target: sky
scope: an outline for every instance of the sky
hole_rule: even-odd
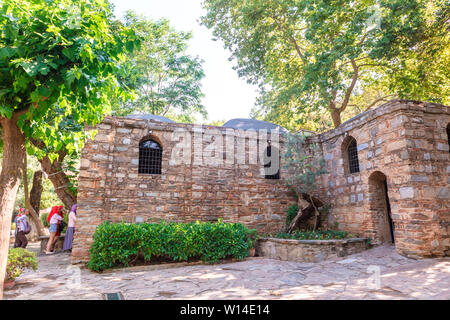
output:
[[[233,63],[228,60],[231,54],[223,45],[222,41],[213,41],[212,32],[204,26],[200,25],[199,21],[204,12],[200,0],[112,0],[115,6],[115,15],[121,17],[126,10],[133,10],[154,20],[165,18],[169,19],[171,26],[180,31],[190,31],[194,34],[189,44],[188,53],[194,56],[198,56],[204,60],[203,66],[205,74],[202,84],[203,92],[205,96],[202,102],[208,112],[208,120],[229,120],[235,118],[249,118],[249,114],[256,101],[257,93],[257,87],[249,84],[243,79],[238,77],[237,72],[232,69]]]

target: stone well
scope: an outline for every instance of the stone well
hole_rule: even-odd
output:
[[[262,238],[258,240],[256,248],[256,254],[259,256],[268,258],[288,261],[307,262],[318,262],[332,258],[341,257],[361,252],[369,248],[368,239],[366,238],[355,238],[339,240],[298,240],[269,238]]]

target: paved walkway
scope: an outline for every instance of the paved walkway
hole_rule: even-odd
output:
[[[156,270],[150,270],[146,267],[99,274],[93,273],[86,269],[81,270],[70,266],[70,256],[64,253],[38,257],[39,268],[37,272],[27,271],[16,280],[16,285],[13,289],[4,291],[4,299],[102,299],[102,293],[121,292],[126,299],[446,299],[450,299],[450,258],[418,260],[408,259],[397,254],[392,246],[381,246],[364,252],[343,258],[317,263],[306,263],[290,262],[259,258],[251,258],[246,261],[214,265],[198,265]]]

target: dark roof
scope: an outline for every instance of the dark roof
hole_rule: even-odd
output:
[[[223,126],[224,127],[228,128],[241,129],[245,130],[250,129],[258,130],[263,129],[275,131],[286,132],[288,132],[288,130],[278,125],[268,122],[259,120],[249,119],[243,119],[237,118],[239,119],[233,119],[226,122]]]
[[[155,121],[162,122],[174,123],[175,122],[163,116],[148,114],[134,114],[125,116],[127,118],[140,119],[147,120],[151,120]]]

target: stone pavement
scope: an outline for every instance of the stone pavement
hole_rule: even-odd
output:
[[[283,261],[261,258],[251,258],[245,261],[212,265],[198,265],[151,270],[151,267],[142,267],[103,273],[93,273],[86,269],[78,269],[71,266],[69,254],[63,253],[50,256],[38,256],[38,272],[26,271],[16,280],[16,287],[4,292],[4,299],[102,299],[102,293],[121,292],[126,299],[446,299],[450,299],[450,258],[414,260],[398,255],[393,246],[380,246],[354,255],[318,263],[304,263]],[[36,244],[32,244],[31,249],[37,250]]]

